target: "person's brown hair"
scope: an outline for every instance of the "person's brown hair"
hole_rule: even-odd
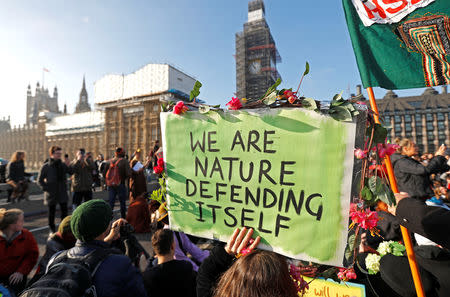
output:
[[[25,152],[21,151],[17,151],[13,153],[10,159],[10,161],[11,163],[19,161],[24,159],[25,157]]]
[[[49,150],[49,154],[52,155],[57,151],[62,150],[62,148],[58,146],[51,146]]]
[[[158,255],[166,255],[170,253],[171,249],[174,239],[174,235],[172,231],[168,229],[161,229],[156,231],[152,237],[152,246],[154,250],[154,252]]]
[[[1,208],[0,211],[0,230],[4,230],[9,227],[8,226],[16,223],[19,217],[24,212],[20,209],[15,208],[7,210],[5,208]]]
[[[239,297],[243,296],[248,297],[298,297],[296,287],[290,276],[287,263],[285,258],[273,252],[267,251],[257,250],[247,255],[239,258],[222,276],[219,281],[214,293],[214,297]]]

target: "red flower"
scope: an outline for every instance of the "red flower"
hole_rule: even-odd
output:
[[[293,93],[291,90],[285,90],[283,93],[286,98],[288,98],[292,96],[296,96],[294,91]]]
[[[294,103],[297,99],[297,98],[294,94],[292,97],[291,95],[288,99],[289,103],[294,104]]]
[[[228,109],[233,110],[237,110],[241,108],[242,108],[242,104],[240,100],[238,98],[234,97],[232,97],[232,101],[231,99],[226,105],[228,106]]]
[[[188,110],[190,109],[185,105],[183,101],[179,101],[174,107],[173,109],[173,113],[178,115],[184,113]]]
[[[160,167],[164,168],[164,160],[161,158],[160,157],[157,161],[157,166]]]
[[[155,166],[153,169],[155,174],[161,174],[164,170],[164,168],[159,166]]]
[[[373,229],[376,228],[378,220],[379,220],[377,212],[373,211],[371,211],[368,208],[364,210],[364,209],[361,210],[357,208],[355,204],[350,205],[350,217],[352,221],[351,227],[356,224],[365,230],[374,231]]]
[[[356,279],[357,277],[357,276],[353,268],[347,268],[349,269],[343,268],[339,268],[339,272],[337,274],[339,279],[340,279],[346,282],[347,281],[351,279]]]

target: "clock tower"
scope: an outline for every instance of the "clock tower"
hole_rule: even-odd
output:
[[[91,111],[91,108],[88,102],[88,95],[86,89],[85,82],[85,78],[83,75],[83,79],[82,88],[80,94],[79,101],[76,107],[75,112],[76,113],[86,112]]]
[[[276,64],[282,61],[278,52],[273,38],[265,18],[265,8],[263,0],[253,0],[248,3],[248,20],[244,25],[244,30],[236,34],[236,93],[237,97],[252,100],[259,99],[267,90],[272,85],[273,85],[280,76],[276,68]]]

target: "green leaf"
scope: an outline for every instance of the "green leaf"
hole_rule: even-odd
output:
[[[312,98],[304,98],[302,101],[302,107],[309,110],[313,110],[317,109],[317,105],[314,99]]]
[[[343,91],[342,91],[338,94],[334,95],[333,100],[334,101],[336,101],[342,99],[342,97]]]
[[[367,128],[366,133],[366,135],[370,137],[372,129],[374,129],[374,133],[373,140],[374,143],[384,143],[388,133],[387,129],[380,124],[375,124],[375,126],[371,125]]]
[[[309,63],[307,62],[306,62],[304,74],[303,72],[303,76],[307,75],[309,73],[310,69]]]
[[[209,112],[211,108],[210,106],[206,105],[200,105],[199,108],[199,113],[203,114]]]
[[[391,243],[390,246],[392,249],[392,254],[396,256],[403,256],[403,255],[406,250],[405,246],[397,242],[393,242],[395,243]]]
[[[352,120],[352,118],[351,114],[349,110],[343,107],[339,106],[333,106],[335,107],[330,107],[330,111],[332,109],[336,111],[336,112],[331,114],[332,117],[336,120],[343,121]]]
[[[270,105],[276,102],[277,98],[277,93],[275,92],[270,93],[268,96],[267,95],[263,101],[266,105]]]
[[[270,94],[274,91],[275,91],[277,87],[281,84],[281,80],[279,77],[276,82],[270,87],[268,89],[264,95],[259,99],[264,99]]]
[[[198,81],[196,81],[193,87],[193,88],[190,93],[190,101],[191,101],[195,98],[199,96],[200,92],[200,88],[202,87],[202,83]]]
[[[374,193],[378,192],[377,191],[377,187],[378,179],[380,179],[376,176],[371,176],[368,180],[368,185],[370,190]]]
[[[167,111],[167,106],[169,106],[165,103],[162,103],[161,106],[162,111],[165,112]]]
[[[373,199],[373,194],[371,190],[366,186],[362,189],[361,194],[362,198],[367,201],[372,201]]]

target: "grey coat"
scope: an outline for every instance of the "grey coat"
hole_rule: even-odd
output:
[[[41,168],[39,174],[38,178],[38,182],[40,186],[44,192],[44,203],[50,205],[55,205],[58,203],[68,203],[67,184],[67,174],[72,174],[72,169],[70,168],[64,163],[59,160],[55,161],[54,159],[48,159]]]

